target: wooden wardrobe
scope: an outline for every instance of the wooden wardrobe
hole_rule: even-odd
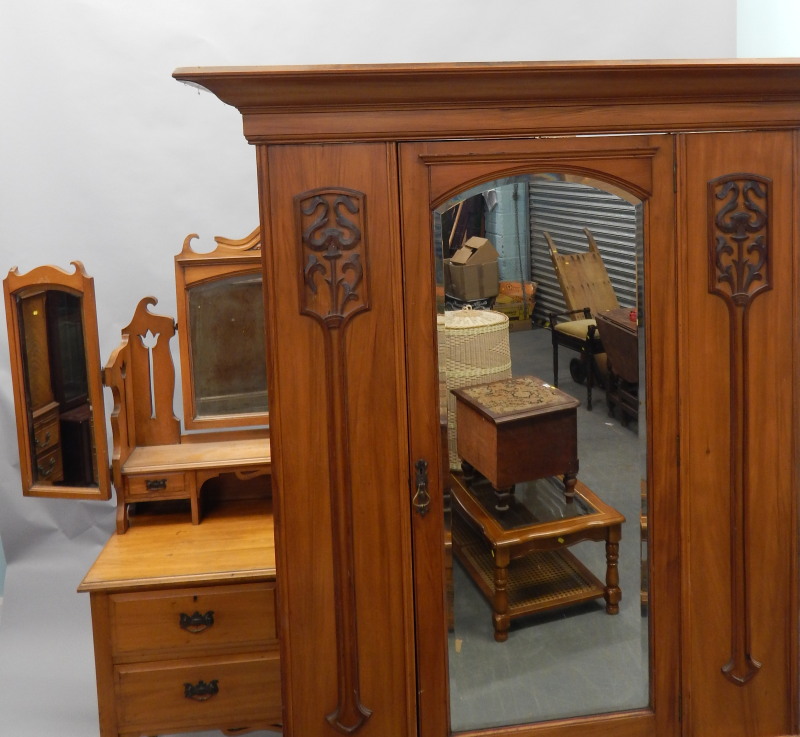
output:
[[[523,172],[562,171],[593,177],[633,193],[644,203],[648,518],[650,599],[650,700],[642,709],[486,730],[485,735],[642,737],[798,735],[798,404],[800,96],[800,62],[727,62],[480,64],[178,69],[174,78],[201,85],[243,113],[244,135],[256,150],[262,233],[285,733],[297,737],[332,737],[341,733],[370,737],[443,737],[449,733],[444,529],[440,439],[432,211],[474,185]]]

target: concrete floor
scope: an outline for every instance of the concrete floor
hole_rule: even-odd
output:
[[[569,360],[578,354],[561,348],[559,372],[559,388],[581,400],[578,416],[579,479],[604,501],[626,516],[620,547],[620,584],[623,596],[619,615],[607,615],[602,599],[513,620],[507,642],[494,642],[490,605],[458,563],[454,563],[455,629],[451,634],[449,651],[451,724],[454,731],[524,723],[644,707],[648,705],[648,620],[640,604],[641,554],[639,523],[641,481],[644,475],[644,416],[626,428],[609,416],[603,388],[593,390],[593,412],[586,409],[586,387],[574,383],[569,374]],[[538,328],[510,333],[513,375],[532,374],[552,382],[552,352],[549,330]],[[605,574],[605,552],[603,543],[583,542],[569,549],[602,581]]]

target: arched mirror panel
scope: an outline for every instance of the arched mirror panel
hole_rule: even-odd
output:
[[[642,200],[598,180],[556,171],[507,177],[478,185],[438,205],[433,214],[441,402],[440,414],[447,427],[444,478],[448,579],[448,651],[451,729],[456,732],[641,708],[649,706],[649,663],[646,516],[647,405],[645,399]]]

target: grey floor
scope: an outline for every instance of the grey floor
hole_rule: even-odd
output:
[[[454,731],[532,722],[642,707],[648,705],[648,669],[647,620],[640,603],[641,555],[639,524],[641,481],[644,475],[644,421],[623,427],[617,419],[609,417],[604,390],[595,388],[592,412],[586,410],[586,388],[573,382],[568,372],[569,361],[576,353],[560,349],[559,387],[582,401],[578,414],[579,479],[626,517],[620,547],[620,584],[623,594],[619,615],[606,615],[603,599],[546,613],[513,620],[507,642],[495,643],[489,604],[456,561],[454,565],[455,627],[451,634],[449,655],[451,723]],[[549,330],[539,328],[510,333],[513,375],[532,374],[552,382],[552,352]],[[605,573],[605,551],[602,543],[583,542],[570,549],[602,581]]]

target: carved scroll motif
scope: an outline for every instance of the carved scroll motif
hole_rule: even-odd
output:
[[[355,733],[372,713],[360,702],[353,537],[353,505],[350,468],[351,462],[348,433],[347,376],[344,331],[350,320],[358,313],[369,309],[368,288],[366,276],[366,240],[363,234],[365,195],[354,190],[325,188],[309,191],[295,197],[294,203],[301,241],[301,314],[312,316],[320,322],[324,333],[328,428],[329,463],[332,501],[332,528],[337,652],[338,706],[327,718],[330,724],[345,734]]]
[[[756,175],[734,174],[713,179],[708,185],[710,217],[710,251],[709,292],[720,296],[728,306],[730,345],[730,456],[732,486],[730,530],[731,564],[731,658],[722,668],[723,674],[736,685],[744,685],[757,673],[762,664],[754,659],[750,650],[750,618],[748,588],[748,547],[747,523],[751,492],[748,481],[750,463],[747,418],[750,401],[749,349],[749,308],[758,293],[771,289],[769,249],[769,225],[770,217],[769,196],[770,180]]]

